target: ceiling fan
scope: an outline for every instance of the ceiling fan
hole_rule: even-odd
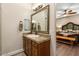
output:
[[[70,15],[78,13],[77,12],[71,9],[65,9],[63,15]]]
[[[77,11],[75,11],[72,9],[64,9],[63,12],[62,10],[60,15],[58,15],[58,17],[65,16],[73,15],[77,14]]]
[[[60,15],[61,14],[60,16],[69,15],[77,14],[77,12],[75,8],[73,8],[73,4],[74,3],[70,4],[66,7],[67,8],[61,9]]]

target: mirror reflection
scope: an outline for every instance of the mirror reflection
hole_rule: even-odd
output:
[[[32,32],[38,31],[36,32],[40,33],[48,33],[48,27],[49,29],[48,23],[49,25],[48,21],[49,23],[48,14],[48,6],[45,6],[45,7],[36,12],[31,15],[32,22],[31,20],[32,24],[31,27],[32,25],[32,30],[31,28]]]

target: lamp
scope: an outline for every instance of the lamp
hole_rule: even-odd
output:
[[[58,31],[62,31],[61,28],[61,26],[57,26]]]

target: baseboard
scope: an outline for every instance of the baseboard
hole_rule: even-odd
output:
[[[1,55],[4,56],[12,56],[24,51],[23,49],[20,49],[9,53],[3,54]]]

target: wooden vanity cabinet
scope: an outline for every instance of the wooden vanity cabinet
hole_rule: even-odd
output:
[[[50,40],[40,43],[39,44],[33,41],[32,40],[25,37],[23,37],[23,46],[25,54],[29,56],[50,56]]]

